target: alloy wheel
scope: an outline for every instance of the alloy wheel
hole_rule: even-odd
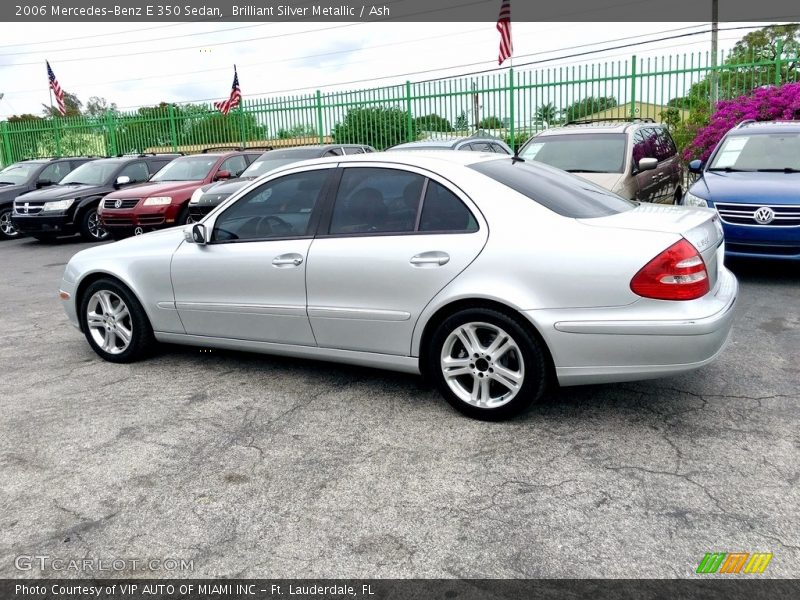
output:
[[[459,326],[448,335],[442,347],[440,366],[445,381],[450,390],[463,402],[479,408],[498,408],[512,401],[518,394],[524,383],[525,367],[521,351],[516,341],[503,329],[495,325],[483,322],[470,322]]]
[[[87,226],[89,234],[95,239],[102,240],[108,236],[108,232],[103,228],[100,222],[100,219],[96,211],[92,211],[87,218]]]
[[[11,215],[11,211],[7,210],[0,213],[0,231],[4,236],[9,238],[18,236],[18,233],[12,224]]]
[[[133,336],[133,325],[131,315],[127,306],[120,296],[108,290],[100,290],[92,295],[88,303],[86,316],[88,329],[95,343],[104,351],[110,354],[119,354],[125,351],[130,344]]]

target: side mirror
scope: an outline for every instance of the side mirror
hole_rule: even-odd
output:
[[[638,171],[641,172],[655,169],[658,164],[658,160],[655,158],[641,158],[638,163]]]
[[[204,224],[195,224],[192,228],[192,239],[196,244],[200,245],[204,245],[207,243],[206,238],[206,230]]]
[[[232,175],[230,171],[223,170],[219,170],[214,177],[215,182],[216,181],[226,179],[228,179],[232,177]]]
[[[131,181],[130,177],[125,175],[120,175],[122,176],[118,176],[115,183],[117,187],[125,185],[130,183]]]
[[[36,184],[36,188],[38,189],[49,186],[54,185],[54,182],[50,180],[46,179],[39,179]]]
[[[696,159],[691,161],[688,165],[689,171],[693,173],[700,174],[703,168],[703,161],[699,160],[700,159]]]

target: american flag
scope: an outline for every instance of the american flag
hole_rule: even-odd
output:
[[[64,100],[64,93],[48,61],[46,61],[50,89],[54,92],[58,107],[59,112],[63,117],[66,113],[66,110]]]
[[[512,56],[513,52],[513,48],[511,32],[511,17],[510,0],[502,0],[501,7],[496,27],[501,36],[499,50],[499,65]]]
[[[241,92],[236,68],[234,65],[234,77],[229,98],[227,100],[214,103],[214,107],[218,109],[223,114],[228,114],[230,110],[238,106],[241,100]]]

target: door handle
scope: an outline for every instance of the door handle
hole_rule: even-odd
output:
[[[301,265],[303,262],[303,258],[301,255],[294,253],[288,253],[290,254],[285,254],[275,257],[272,261],[272,265],[278,267],[295,267]]]
[[[440,251],[429,251],[414,256],[410,259],[410,263],[415,266],[441,266],[447,264],[451,258],[447,253]]]

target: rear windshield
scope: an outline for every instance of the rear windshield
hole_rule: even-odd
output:
[[[521,158],[535,160],[570,172],[601,173],[622,173],[625,165],[625,152],[626,138],[625,134],[600,133],[583,133],[579,134],[549,135],[537,136],[527,143],[520,152]]]
[[[558,214],[570,218],[594,218],[616,214],[634,208],[635,204],[618,196],[603,188],[581,178],[541,164],[534,165],[523,162],[514,162],[511,158],[481,162],[470,165],[472,169],[522,194]]]

